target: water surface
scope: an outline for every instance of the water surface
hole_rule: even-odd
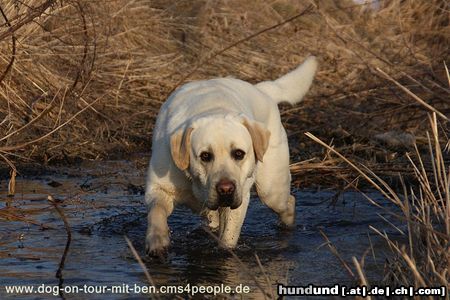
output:
[[[193,285],[225,285],[235,286],[242,284],[250,286],[251,292],[245,299],[261,299],[261,289],[269,292],[268,279],[273,287],[278,283],[297,285],[330,285],[337,284],[356,285],[354,280],[328,248],[320,231],[325,233],[347,263],[353,268],[351,261],[352,256],[360,258],[365,254],[365,268],[368,279],[373,283],[382,279],[385,248],[384,241],[369,229],[370,225],[387,232],[394,237],[399,233],[378,215],[395,223],[391,216],[373,205],[357,192],[296,190],[297,207],[296,226],[294,230],[286,231],[277,226],[277,217],[255,197],[252,198],[239,243],[235,253],[239,260],[224,250],[217,249],[216,243],[202,228],[201,219],[184,208],[177,208],[169,220],[172,242],[167,261],[163,262],[147,259],[144,254],[144,239],[146,227],[146,210],[143,200],[143,191],[145,176],[145,167],[126,161],[107,162],[85,162],[74,168],[64,168],[31,176],[18,177],[15,197],[11,201],[6,199],[7,181],[1,180],[0,225],[0,282],[2,286],[14,284],[29,285],[59,285],[59,280],[55,276],[67,239],[67,234],[61,218],[55,209],[47,200],[48,195],[61,202],[59,206],[64,212],[71,227],[72,240],[62,274],[64,285],[144,285],[149,284],[143,272],[127,245],[124,236],[128,237],[142,257],[156,285],[183,285],[189,283]],[[147,299],[145,295],[109,294],[66,294],[65,299]],[[48,299],[54,297],[50,295],[11,296],[1,287],[0,298],[31,299]],[[392,205],[376,192],[367,192],[369,196],[387,209],[393,209]],[[260,259],[263,268],[259,267],[255,255]],[[370,243],[376,251],[373,257]]]

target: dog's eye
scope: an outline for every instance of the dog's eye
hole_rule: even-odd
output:
[[[246,153],[242,150],[238,149],[232,151],[232,157],[236,160],[242,160],[244,158],[245,154]]]
[[[212,161],[213,157],[213,154],[209,152],[208,152],[205,151],[200,154],[200,159],[204,162],[208,162]]]

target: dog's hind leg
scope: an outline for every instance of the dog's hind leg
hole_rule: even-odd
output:
[[[264,162],[260,163],[257,168],[256,181],[256,188],[258,195],[262,202],[278,214],[281,221],[282,225],[289,227],[293,226],[295,222],[295,198],[290,193],[290,185],[291,177],[289,167],[289,151],[287,142],[278,145],[277,147],[269,148],[264,157]]]
[[[224,208],[219,208],[219,232],[220,246],[224,248],[234,248],[236,247],[247,210],[249,202],[250,195],[248,194],[243,196],[243,200],[240,206],[236,209],[232,209],[228,207]]]

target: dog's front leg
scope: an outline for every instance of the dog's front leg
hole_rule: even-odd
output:
[[[167,221],[168,216],[173,212],[173,201],[163,195],[153,196],[147,201],[149,210],[147,219],[148,221],[148,225],[146,237],[146,253],[151,256],[164,257],[170,244],[169,229]]]
[[[240,234],[249,203],[250,194],[249,196],[249,192],[244,198],[240,206],[236,209],[232,209],[228,207],[219,209],[219,232],[220,246],[224,248],[235,248],[237,244]]]

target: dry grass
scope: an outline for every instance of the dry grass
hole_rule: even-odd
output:
[[[43,158],[47,160],[69,157],[86,157],[93,158],[102,156],[113,147],[128,148],[132,144],[148,138],[153,118],[162,99],[160,82],[171,75],[175,67],[175,62],[178,58],[176,42],[169,38],[173,21],[163,12],[151,8],[148,3],[123,1],[66,1],[62,3],[56,2],[36,18],[13,31],[4,26],[0,36],[4,36],[1,45],[0,65],[3,71],[11,58],[11,37],[16,41],[14,60],[12,67],[1,83],[0,95],[2,150],[5,155],[18,155]],[[51,1],[30,1],[25,5],[15,1],[6,1],[2,8],[13,27],[35,11],[38,6]],[[70,119],[69,123],[41,141],[25,144],[54,130]],[[74,115],[81,110],[85,111],[71,120]]]
[[[438,124],[436,114],[430,115],[431,134],[427,134],[428,139],[429,155],[425,156],[416,149],[414,153],[406,155],[414,171],[415,178],[414,182],[406,182],[402,174],[398,175],[402,184],[402,191],[398,192],[375,173],[362,164],[358,164],[350,161],[337,151],[310,133],[306,135],[341,158],[347,163],[375,188],[400,209],[401,214],[390,212],[395,215],[406,225],[407,231],[403,233],[408,243],[404,244],[390,238],[387,234],[371,226],[371,229],[385,239],[391,251],[391,257],[386,264],[386,273],[382,283],[395,287],[403,286],[426,287],[445,287],[450,290],[450,276],[449,272],[450,256],[450,167],[443,157],[448,153],[443,152],[444,145],[439,142]],[[353,259],[362,285],[369,285],[358,260]],[[374,200],[365,195],[367,199],[375,205],[379,205]],[[432,172],[428,172],[427,165],[431,166]],[[447,293],[446,300],[450,297]]]
[[[297,141],[292,152],[295,161],[318,156],[302,149],[306,140],[301,133],[308,130],[342,143],[336,146],[351,146],[347,153],[391,162],[397,153],[371,143],[375,134],[395,129],[410,132],[419,140],[425,140],[420,132],[427,110],[378,72],[377,67],[421,97],[424,101],[444,114],[450,112],[444,101],[448,95],[442,64],[448,57],[448,8],[443,1],[386,1],[376,13],[366,5],[356,5],[350,1],[225,1],[221,2],[193,1],[71,1],[33,0],[25,2],[3,1],[1,7],[6,18],[0,29],[0,69],[2,73],[0,87],[0,150],[4,158],[12,160],[32,158],[47,161],[76,157],[97,158],[148,148],[155,115],[168,93],[182,81],[230,75],[254,82],[276,77],[297,65],[309,54],[316,54],[322,63],[313,90],[301,106],[283,109],[283,117],[292,141]],[[246,40],[250,36],[304,11],[303,15],[287,23]],[[309,169],[303,165],[292,170],[305,176]],[[240,40],[245,40],[223,52],[219,51]],[[185,78],[196,66],[200,66],[192,76]]]
[[[417,148],[412,157],[408,156],[417,180],[416,185],[411,185],[403,182],[403,193],[398,193],[398,197],[404,201],[400,207],[406,220],[408,231],[408,244],[404,246],[392,241],[384,234],[379,232],[389,244],[395,256],[390,263],[389,272],[385,279],[386,283],[397,286],[403,285],[426,286],[444,286],[450,289],[450,276],[449,272],[450,258],[450,165],[444,159],[443,145],[439,144],[438,133],[438,125],[435,114],[430,120],[431,133],[428,137],[429,156],[423,159]],[[431,165],[433,172],[429,174],[425,165]]]

